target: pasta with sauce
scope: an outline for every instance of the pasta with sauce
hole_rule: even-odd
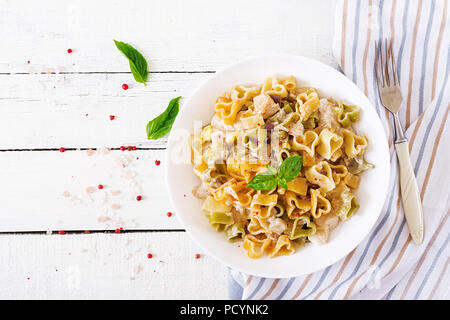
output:
[[[266,254],[270,257],[293,254],[296,249],[308,243],[322,244],[328,241],[329,233],[341,222],[351,218],[359,207],[354,191],[358,188],[361,173],[373,167],[363,159],[368,145],[367,137],[357,133],[351,125],[359,119],[359,107],[320,97],[315,87],[297,87],[296,79],[292,76],[284,79],[269,77],[260,86],[248,86],[238,85],[216,99],[215,114],[208,125],[204,126],[199,134],[192,135],[190,141],[194,173],[200,178],[201,184],[192,192],[204,201],[202,209],[215,231],[224,232],[228,241],[241,241],[250,258],[258,258]],[[267,174],[269,168],[279,169],[285,158],[293,156],[302,156],[302,167],[299,173],[282,188],[278,185],[268,190],[253,190],[248,184],[255,176]]]

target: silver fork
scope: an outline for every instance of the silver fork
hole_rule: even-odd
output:
[[[416,180],[413,169],[411,165],[409,153],[409,144],[402,128],[398,114],[402,101],[402,97],[399,85],[395,61],[392,50],[392,43],[388,43],[386,38],[383,45],[383,41],[375,42],[375,51],[376,63],[375,67],[379,94],[383,106],[392,113],[394,120],[394,143],[399,165],[400,184],[403,207],[411,236],[416,245],[422,243],[424,231],[422,206]]]

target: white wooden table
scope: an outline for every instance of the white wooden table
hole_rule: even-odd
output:
[[[188,97],[196,87],[218,69],[247,57],[273,53],[291,53],[312,57],[336,67],[331,51],[334,19],[334,0],[228,1],[195,0],[110,1],[0,0],[0,202],[0,298],[50,298],[203,299],[227,299],[226,267],[205,255],[191,240],[177,220],[175,211],[171,218],[166,215],[171,209],[163,177],[165,139],[146,143],[145,125],[148,121],[163,111],[171,98],[178,96]],[[130,43],[139,49],[149,61],[150,76],[147,87],[134,82],[127,61],[114,46],[113,39]],[[119,151],[121,145],[138,147],[136,151]],[[120,87],[124,82],[130,86],[126,91]],[[144,196],[142,201],[135,201],[138,194]],[[60,147],[67,148],[65,153],[58,152]],[[124,228],[120,234],[115,233],[116,228]],[[58,230],[65,230],[65,235],[58,234]],[[109,115],[117,116],[111,122]]]

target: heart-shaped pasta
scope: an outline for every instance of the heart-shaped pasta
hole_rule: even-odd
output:
[[[271,211],[271,210],[277,203],[278,195],[276,194],[266,194],[258,193],[253,196],[253,199],[250,206],[251,209],[253,214],[257,214],[262,217],[266,218],[270,215]]]
[[[321,190],[325,193],[335,188],[335,185],[332,173],[332,170],[328,162],[322,161],[311,167],[305,171],[305,176],[308,181],[313,184],[319,185]]]
[[[320,104],[320,100],[319,98],[316,90],[312,88],[307,88],[306,91],[298,95],[296,101],[297,99],[298,107],[298,111],[301,116],[301,121],[306,121],[311,115],[314,112],[319,108]]]
[[[229,213],[219,212],[210,212],[208,215],[209,221],[211,225],[216,231],[220,232],[224,231],[227,227],[233,224],[234,222],[233,216]]]
[[[330,197],[332,206],[336,215],[340,217],[341,220],[347,220],[358,210],[359,206],[356,201],[356,197],[346,185],[345,183],[342,183],[337,186],[337,188],[330,193]]]
[[[238,86],[233,87],[231,92],[230,97],[233,101],[242,101],[247,102],[245,101],[250,101],[256,96],[260,94],[261,88],[260,86],[248,87],[240,85],[236,85]]]
[[[330,131],[329,129],[325,128],[320,132],[319,137],[319,143],[316,149],[319,154],[323,157],[328,160],[339,150],[343,143],[343,138],[340,136]]]
[[[225,231],[226,236],[228,241],[232,242],[241,240],[245,234],[245,229],[243,225],[239,223],[235,223],[235,224],[228,226]]]
[[[321,194],[319,190],[311,190],[311,215],[316,219],[320,217],[325,214],[329,213],[331,210],[331,206],[330,201],[323,196]]]
[[[265,79],[265,80],[262,87],[261,92],[262,93],[270,95],[277,95],[281,97],[282,98],[286,97],[288,93],[286,88],[284,85],[279,83],[278,79],[274,77],[269,77]]]
[[[291,222],[289,227],[290,231],[289,239],[291,240],[295,240],[301,237],[307,237],[313,235],[316,231],[316,227],[315,223],[311,221],[310,217],[306,215],[301,215],[301,216],[297,218]]]
[[[282,236],[278,237],[277,241],[274,247],[268,249],[268,254],[270,258],[281,255],[290,255],[294,253],[295,252],[295,248],[293,243],[292,243],[287,235],[280,235]]]
[[[255,191],[246,187],[245,181],[241,181],[237,182],[235,179],[231,179],[216,190],[222,189],[224,193],[231,196],[235,202],[239,202],[240,206],[249,206],[252,200],[252,195]]]
[[[293,192],[299,195],[306,196],[308,188],[307,180],[305,178],[299,177],[294,178],[294,179],[287,183],[288,189],[288,190]]]
[[[297,84],[296,81],[295,77],[291,76],[290,76],[286,78],[282,80],[281,79],[281,83],[288,91],[293,90],[295,89]]]
[[[298,198],[294,192],[290,191],[286,191],[285,196],[286,212],[289,218],[296,218],[297,214],[301,215],[302,214],[307,212],[311,210],[311,202],[307,200],[301,199]]]
[[[359,107],[354,105],[348,105],[341,103],[336,107],[334,107],[336,114],[337,121],[345,128],[349,127],[350,126],[352,122],[354,122],[358,121],[359,117]]]
[[[231,212],[231,205],[228,205],[223,202],[225,201],[220,201],[215,199],[211,196],[208,196],[203,204],[202,209],[202,211],[210,213],[212,212],[216,212],[227,213]]]
[[[360,179],[358,175],[353,175],[355,174],[348,173],[345,177],[343,181],[347,186],[353,189],[357,189],[359,185]]]
[[[293,138],[292,143],[292,149],[299,151],[304,151],[308,153],[311,157],[314,157],[315,153],[315,149],[319,142],[319,138],[316,132],[312,131],[307,131],[300,137],[298,136]]]
[[[260,234],[264,234],[268,232],[269,232],[269,222],[264,218],[258,215],[254,214],[251,218],[247,228],[250,233],[255,235]]]
[[[368,144],[368,141],[366,137],[357,135],[351,131],[347,129],[345,129],[341,132],[343,133],[344,143],[344,148],[345,152],[349,158],[353,158],[363,153],[366,148]]]
[[[348,170],[346,166],[342,165],[334,165],[330,164],[330,168],[332,169],[332,175],[335,185],[338,185],[341,181],[343,179],[347,176],[348,172]]]
[[[266,249],[270,244],[271,240],[267,238],[260,239],[255,236],[251,234],[247,234],[244,238],[244,242],[243,245],[244,249],[248,251],[248,256],[251,258],[255,259],[261,257],[264,253]]]
[[[241,109],[245,101],[243,100],[232,100],[228,93],[227,95],[219,97],[216,102],[215,106],[215,110],[217,114],[223,121],[226,125],[230,125],[234,123],[236,119],[237,114]]]

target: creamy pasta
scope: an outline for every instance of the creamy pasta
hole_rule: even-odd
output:
[[[363,135],[358,134],[351,125],[359,119],[359,107],[321,97],[314,87],[297,87],[296,79],[292,76],[284,79],[269,77],[259,86],[236,86],[216,99],[215,112],[210,124],[203,127],[201,131],[191,136],[192,161],[195,173],[202,181],[192,192],[204,201],[202,209],[214,230],[224,233],[229,241],[241,241],[250,258],[258,258],[266,254],[270,257],[293,254],[296,249],[307,243],[323,244],[328,241],[329,234],[339,223],[348,219],[360,208],[354,192],[358,188],[361,173],[373,166],[363,159],[369,140]],[[284,180],[279,177],[284,161],[291,157],[301,159],[294,176]],[[262,183],[260,188],[251,187],[256,175]]]

